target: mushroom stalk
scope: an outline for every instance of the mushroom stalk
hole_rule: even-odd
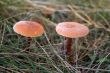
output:
[[[66,44],[66,51],[68,62],[71,64],[73,64],[73,52],[71,46],[72,48],[73,39],[71,38],[65,38],[67,39]]]
[[[72,42],[72,38],[67,38],[66,47],[68,56],[70,53],[71,55],[72,49],[71,48],[73,40]]]
[[[32,42],[32,38],[31,37],[27,37],[27,47],[31,47],[30,46]]]
[[[27,37],[27,41],[26,45],[22,51],[20,52],[28,51],[30,46],[31,46],[32,40],[32,38],[31,37]]]

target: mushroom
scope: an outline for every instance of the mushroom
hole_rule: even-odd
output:
[[[66,37],[66,43],[65,44],[67,45],[65,45],[67,57],[69,63],[72,64],[73,64],[74,60],[73,62],[73,54],[71,46],[72,47],[73,40],[72,42],[73,38],[74,38],[74,39],[86,36],[89,32],[89,31],[88,27],[82,24],[75,22],[63,22],[59,23],[56,27],[56,31],[58,34],[63,36]]]
[[[16,33],[26,37],[28,38],[28,41],[29,47],[32,40],[32,37],[36,37],[40,36],[44,33],[44,29],[42,25],[39,23],[32,21],[20,21],[16,23],[15,24],[13,27],[14,32],[16,32]]]

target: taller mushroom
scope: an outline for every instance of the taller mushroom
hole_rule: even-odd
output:
[[[58,34],[63,36],[66,37],[66,45],[65,45],[67,57],[70,64],[74,63],[73,62],[73,56],[72,47],[71,49],[72,45],[72,41],[73,43],[72,39],[74,38],[74,39],[86,36],[89,32],[89,31],[88,27],[82,24],[75,22],[61,22],[63,23],[59,23],[56,27],[56,31]]]

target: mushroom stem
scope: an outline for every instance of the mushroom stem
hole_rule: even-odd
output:
[[[72,48],[73,39],[71,38],[66,38],[67,40],[66,45],[65,49],[66,47],[66,51],[68,62],[71,64],[73,64],[74,60],[73,62],[73,52],[71,46]]]
[[[27,37],[27,41],[26,45],[22,51],[20,52],[23,52],[29,50],[29,48],[32,42],[32,38],[31,37]]]
[[[31,37],[27,37],[27,47],[30,47],[32,40],[32,38]]]
[[[67,53],[68,55],[71,54],[72,50],[71,48],[72,44],[72,38],[67,38],[67,45],[66,43]]]

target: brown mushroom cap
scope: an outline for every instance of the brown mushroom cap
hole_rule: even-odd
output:
[[[86,36],[89,32],[89,31],[88,27],[82,24],[75,22],[61,22],[63,23],[59,23],[56,27],[56,32],[60,35],[71,38],[77,38]]]
[[[35,37],[40,36],[44,33],[44,29],[42,25],[36,22],[32,21],[21,21],[17,22],[13,27],[13,30],[17,33],[23,36],[28,37]]]

